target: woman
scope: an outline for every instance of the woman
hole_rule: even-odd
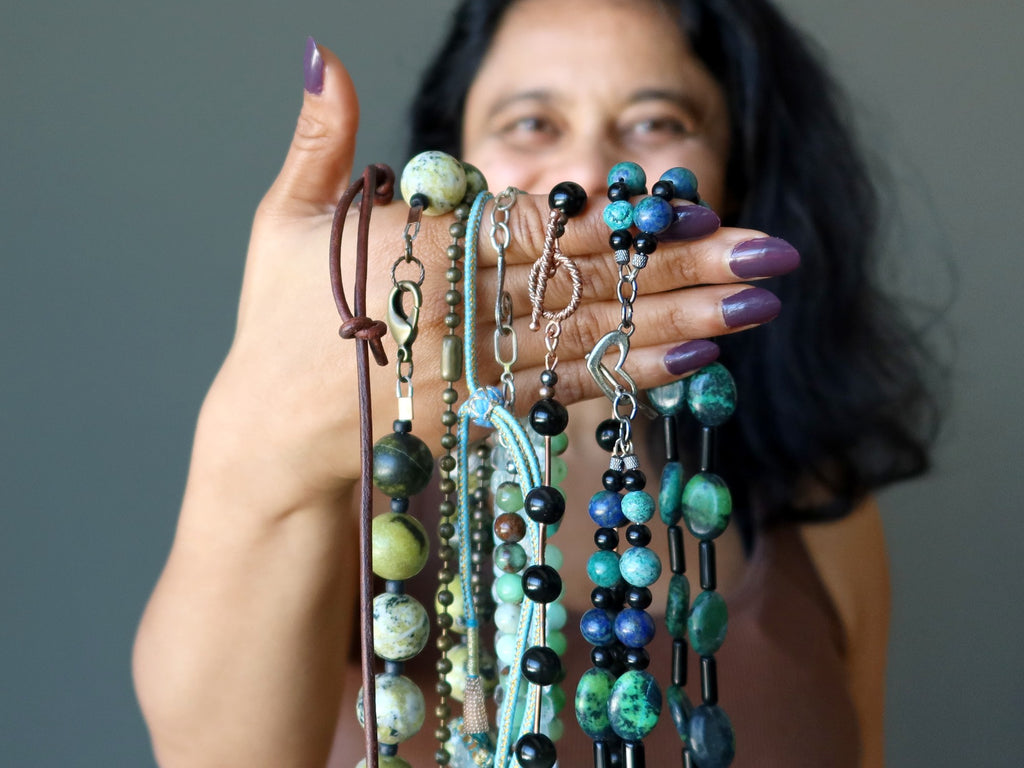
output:
[[[722,436],[723,468],[737,499],[737,522],[719,541],[719,589],[731,602],[731,635],[720,653],[721,699],[739,734],[736,765],[882,765],[882,713],[888,594],[884,545],[872,489],[923,470],[926,462],[917,427],[925,400],[897,320],[869,280],[874,207],[870,186],[830,96],[829,84],[791,29],[762,0],[621,3],[614,0],[520,0],[513,2],[466,2],[414,109],[414,149],[444,148],[481,168],[495,191],[511,184],[530,191],[513,209],[509,276],[520,333],[519,396],[528,403],[544,361],[542,341],[526,330],[525,274],[538,251],[550,186],[569,178],[587,187],[592,203],[569,227],[562,246],[584,273],[587,301],[567,326],[559,351],[559,399],[575,403],[571,424],[575,466],[594,467],[604,460],[587,433],[608,410],[581,359],[597,337],[619,321],[601,208],[607,168],[623,159],[637,161],[653,175],[678,164],[696,171],[702,194],[727,225],[694,240],[664,244],[643,274],[629,369],[642,387],[657,387],[710,361],[715,337],[744,399],[734,427]],[[337,318],[326,289],[325,258],[332,208],[349,180],[358,114],[355,92],[341,63],[325,48],[307,50],[305,99],[291,149],[254,222],[234,343],[202,409],[176,541],[138,633],[134,664],[139,697],[162,765],[323,765],[334,741],[333,765],[352,765],[361,749],[352,712],[359,679],[350,652],[356,601],[356,412],[353,346],[336,338]],[[425,221],[415,247],[428,266],[416,371],[433,371],[443,334],[444,251],[450,219]],[[590,522],[568,515],[561,531],[569,609],[585,611]],[[376,264],[392,262],[407,209],[397,203],[375,211],[371,239]],[[416,430],[430,445],[438,445],[441,382],[418,372]],[[390,426],[393,370],[373,371],[376,434]],[[429,763],[433,751],[429,724],[399,752],[415,766]],[[482,237],[480,286],[494,286],[494,255]],[[670,727],[654,732],[652,742],[677,761],[679,744]],[[389,284],[370,285],[369,314],[381,317]],[[785,236],[802,254],[801,269],[785,246],[761,247],[765,235]],[[578,509],[592,489],[585,469],[569,508]],[[562,765],[585,765],[587,751],[561,749]]]

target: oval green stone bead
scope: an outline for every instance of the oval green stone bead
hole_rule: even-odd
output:
[[[681,517],[682,513],[683,468],[680,462],[666,462],[662,471],[658,502],[660,517],[663,523],[668,526],[675,525]]]
[[[386,580],[403,580],[408,579],[420,572],[426,563],[429,552],[428,537],[422,524],[409,514],[389,512],[378,516],[373,519],[371,527],[372,547],[372,569],[375,574]]]
[[[715,362],[701,369],[690,377],[687,395],[687,400],[690,410],[703,426],[717,426],[728,420],[735,410],[737,401],[737,390],[732,376],[722,364]]]
[[[645,671],[637,670],[628,670],[617,679],[613,687],[608,706],[609,721],[616,734],[621,738],[628,741],[638,741],[646,737],[655,726],[661,711],[662,703],[662,695],[654,677]]]
[[[695,763],[702,768],[728,768],[732,763],[735,756],[735,735],[730,721],[724,710],[716,706],[702,705],[695,708],[690,718],[689,729],[690,742],[689,746]]]
[[[666,690],[666,701],[675,727],[681,739],[685,744],[689,737],[689,723],[694,707],[685,690],[682,686],[672,685]]]
[[[424,489],[430,481],[434,463],[431,451],[423,441],[410,433],[394,432],[378,440],[373,449],[373,484],[383,493],[391,497],[406,498],[415,495]]]
[[[375,677],[377,734],[379,743],[385,744],[397,744],[409,738],[419,731],[425,719],[425,703],[423,695],[418,686],[405,676],[383,673]],[[357,698],[357,717],[360,725],[364,725],[364,718],[362,688],[360,688]]]
[[[381,593],[374,598],[372,615],[374,646],[374,653],[383,659],[393,661],[405,661],[417,655],[425,646],[429,636],[430,622],[426,609],[412,596],[405,594]]]
[[[593,740],[604,740],[614,735],[609,718],[609,702],[615,681],[614,675],[609,670],[594,667],[588,670],[582,675],[576,690],[575,705],[576,717],[581,729]]]
[[[694,601],[687,623],[690,645],[696,653],[702,656],[708,656],[717,652],[725,640],[728,624],[728,613],[726,603],[717,591],[703,591]]]
[[[694,475],[685,486],[681,499],[683,514],[687,526],[693,535],[702,540],[713,540],[726,530],[731,516],[732,503],[730,491],[722,478],[711,472],[702,472]]]
[[[666,627],[671,637],[678,640],[686,639],[687,633],[687,622],[689,613],[690,587],[689,581],[685,574],[675,574],[670,578],[666,612]]]
[[[599,550],[591,554],[587,563],[587,573],[591,581],[598,586],[611,588],[617,585],[621,579],[619,567],[619,556],[615,551]]]
[[[506,512],[514,512],[522,509],[524,502],[523,494],[519,484],[512,482],[503,482],[497,488],[495,494],[495,503],[498,508]]]
[[[687,405],[687,394],[689,378],[684,378],[646,391],[648,399],[653,407],[662,415],[672,415],[680,413]]]

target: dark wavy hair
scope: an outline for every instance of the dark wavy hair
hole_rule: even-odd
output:
[[[928,448],[938,425],[938,409],[927,385],[930,356],[897,305],[876,282],[879,203],[864,157],[856,145],[846,107],[814,49],[767,0],[657,0],[677,14],[682,34],[725,92],[730,112],[732,139],[726,179],[731,209],[723,224],[758,229],[789,240],[802,254],[802,266],[795,273],[761,283],[780,296],[784,312],[767,326],[720,338],[721,360],[736,378],[742,405],[721,436],[717,468],[732,487],[745,540],[749,547],[757,528],[781,521],[833,519],[844,515],[869,491],[927,470]],[[516,0],[465,0],[457,7],[445,42],[423,78],[411,112],[411,152],[439,149],[458,155],[462,144],[462,116],[467,92],[505,12]]]

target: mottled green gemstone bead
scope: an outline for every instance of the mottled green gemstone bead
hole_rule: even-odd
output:
[[[609,670],[594,667],[588,670],[582,675],[576,690],[575,705],[576,717],[581,729],[593,740],[604,740],[614,735],[609,718],[608,706],[615,680],[614,676]]]
[[[655,583],[661,574],[661,562],[656,552],[646,547],[632,547],[624,552],[620,557],[619,562],[620,573],[625,583],[638,587],[647,587]]]
[[[681,499],[684,518],[687,526],[693,535],[702,540],[713,540],[726,530],[731,516],[732,503],[729,489],[722,478],[711,472],[702,472],[694,475],[685,486]]]
[[[709,656],[718,651],[725,639],[728,625],[728,613],[726,603],[717,591],[704,591],[694,600],[687,624],[690,644],[696,653],[702,656]]]
[[[387,744],[397,744],[409,738],[419,731],[425,719],[425,704],[422,692],[413,682],[404,676],[384,673],[377,675],[375,681],[377,733],[379,743]],[[364,718],[362,688],[360,688],[357,698],[357,717],[361,726],[365,724]]]
[[[676,525],[681,517],[682,513],[683,467],[680,462],[666,462],[662,471],[658,502],[660,517],[663,523],[668,526]]]
[[[562,432],[551,437],[551,451],[553,455],[558,456],[562,455],[567,450],[569,443],[568,432]]]
[[[670,580],[666,612],[666,628],[673,639],[686,639],[687,633],[687,621],[689,613],[690,587],[689,581],[685,574],[674,574]]]
[[[624,516],[633,523],[642,524],[647,522],[653,517],[655,509],[655,502],[652,496],[644,490],[628,491],[621,499],[621,510]]]
[[[525,551],[521,545],[517,543],[510,543],[506,542],[498,546],[494,551],[493,557],[495,566],[505,573],[512,574],[517,573],[526,567],[527,560],[527,556]]]
[[[619,556],[615,551],[600,550],[592,553],[587,562],[587,573],[591,581],[598,586],[611,588],[617,585],[621,579],[618,562]]]
[[[638,741],[646,737],[656,724],[662,708],[662,694],[652,674],[639,670],[628,670],[619,677],[613,686],[608,707],[610,724],[617,735],[626,741]]]
[[[737,401],[737,390],[732,376],[722,364],[715,362],[699,370],[689,378],[687,400],[691,411],[701,424],[707,426],[718,426],[728,420],[735,410]]]
[[[392,497],[405,498],[413,496],[423,490],[430,481],[434,463],[431,451],[422,440],[408,432],[395,432],[381,438],[373,447],[373,483],[383,493]]]
[[[416,656],[424,647],[429,637],[430,623],[426,609],[414,598],[406,594],[381,593],[373,599],[373,626],[374,652],[381,658],[393,661],[404,661]]]
[[[683,411],[687,404],[687,393],[689,378],[683,378],[646,391],[647,396],[652,406],[662,415],[674,415]]]
[[[427,215],[439,215],[450,212],[464,200],[467,187],[467,178],[463,164],[452,156],[440,151],[426,151],[415,156],[406,164],[401,176],[400,187],[403,198],[408,202],[417,194],[427,195],[429,205],[423,212]]]
[[[666,701],[675,727],[681,739],[685,744],[689,737],[689,723],[694,707],[685,690],[682,686],[672,685],[666,690]]]
[[[503,482],[497,487],[495,495],[495,503],[498,508],[506,512],[514,512],[522,509],[524,501],[522,490],[518,483],[510,482]]]
[[[407,514],[390,512],[375,517],[372,522],[372,567],[375,574],[386,580],[403,580],[408,579],[420,572],[426,563],[429,552],[428,537],[422,524],[415,518]]]

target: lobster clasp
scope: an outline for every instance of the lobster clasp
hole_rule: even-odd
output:
[[[419,312],[422,305],[422,291],[415,282],[407,280],[397,281],[390,293],[387,314],[387,325],[399,348],[406,348],[416,339]],[[406,312],[404,304],[404,297],[406,293],[412,294],[412,311]]]

